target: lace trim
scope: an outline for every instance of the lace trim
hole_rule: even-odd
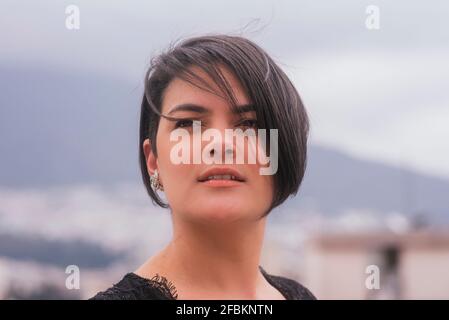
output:
[[[177,290],[175,286],[171,281],[167,280],[167,278],[156,273],[151,279],[144,279],[149,282],[151,286],[157,289],[163,293],[164,295],[169,297],[175,300],[179,297],[178,296]]]
[[[178,300],[178,295],[177,290],[174,284],[166,278],[157,273],[150,279],[142,277],[132,272],[126,275],[121,281],[105,291],[99,293],[91,299],[143,299],[147,298],[156,299]],[[316,300],[316,298],[309,290],[294,280],[269,274],[265,269],[259,266],[260,270],[269,283],[279,290],[287,300],[308,299]]]
[[[270,274],[260,266],[260,270],[264,275],[268,282],[281,292],[282,295],[288,300],[316,300],[316,297],[305,287],[296,281],[291,279],[280,276],[272,275]]]

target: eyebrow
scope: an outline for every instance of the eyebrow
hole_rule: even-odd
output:
[[[203,106],[195,104],[187,103],[183,104],[181,104],[174,107],[169,111],[168,115],[170,115],[176,112],[183,111],[187,111],[199,113],[204,114],[210,113],[209,109]],[[239,105],[234,109],[231,111],[235,114],[239,114],[248,112],[255,111],[255,108],[253,104],[246,104],[242,105]]]

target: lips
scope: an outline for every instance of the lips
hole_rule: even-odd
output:
[[[236,170],[229,167],[214,167],[216,168],[211,168],[202,173],[198,179],[199,182],[215,181],[217,180],[222,181],[226,181],[245,182],[246,180],[241,173]]]

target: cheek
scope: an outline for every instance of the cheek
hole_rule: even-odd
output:
[[[251,190],[255,194],[255,198],[260,200],[265,205],[268,203],[270,205],[273,197],[274,187],[274,179],[272,175],[262,175],[258,172],[260,167],[257,167],[252,177]]]
[[[192,182],[194,178],[192,167],[192,165],[184,164],[174,164],[170,159],[170,150],[164,150],[164,152],[161,152],[158,156],[159,165],[161,173],[161,178],[165,188],[164,188],[167,195],[175,196],[179,197],[186,193],[191,187]]]
[[[160,168],[162,184],[164,185],[164,193],[170,205],[175,206],[180,203],[185,203],[189,196],[189,192],[192,188],[192,184],[195,180],[193,165],[185,164],[175,164],[171,159],[171,151],[176,142],[171,142],[169,139],[169,135],[164,135],[160,134],[158,137],[158,167]]]

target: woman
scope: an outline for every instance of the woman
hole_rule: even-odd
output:
[[[259,264],[267,215],[290,196],[297,193],[305,172],[308,129],[308,118],[297,91],[284,73],[260,47],[245,38],[225,35],[210,35],[184,40],[152,60],[145,81],[145,91],[141,108],[139,152],[142,176],[149,195],[155,204],[170,209],[173,228],[173,237],[166,247],[110,288],[97,294],[94,299],[316,299],[310,291],[294,280],[269,274]],[[212,128],[219,135],[230,129],[253,130],[265,129],[269,131],[268,147],[258,135],[253,145],[248,134],[239,144],[228,139],[216,140],[212,143],[200,140],[200,161],[194,161],[194,137],[197,133]],[[235,161],[237,151],[246,147],[244,162],[230,164],[225,161],[210,162],[205,159],[225,160],[225,154]],[[174,131],[184,133],[184,162],[179,163],[179,141],[173,138]],[[273,174],[261,174],[261,168],[267,168],[267,160],[278,162]],[[256,162],[249,162],[250,152],[258,154]],[[163,192],[167,201],[162,200],[157,192]]]

